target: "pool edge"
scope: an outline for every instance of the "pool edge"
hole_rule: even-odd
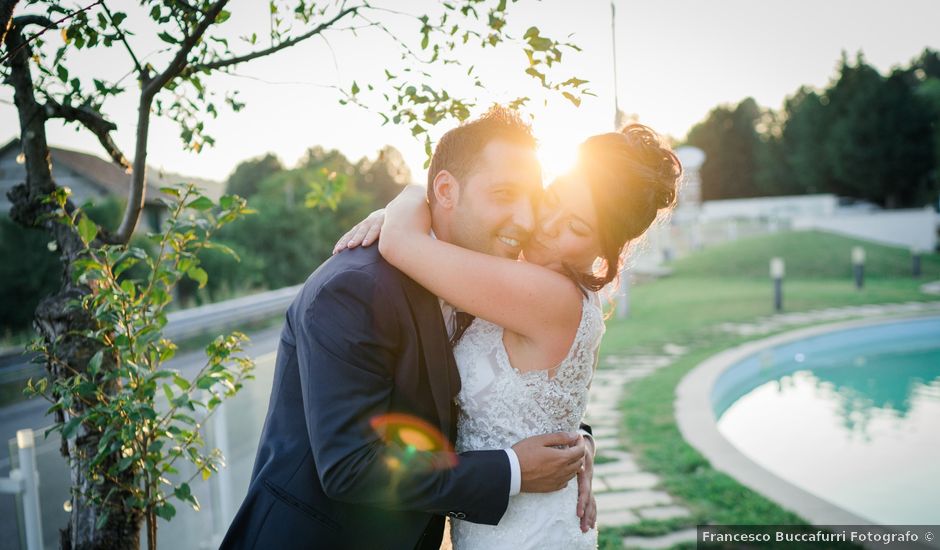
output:
[[[738,450],[719,432],[711,401],[713,387],[723,372],[745,358],[768,348],[806,338],[843,330],[906,320],[937,317],[937,312],[921,312],[879,316],[810,326],[751,341],[715,354],[697,365],[682,378],[675,391],[674,412],[677,425],[683,438],[709,461],[712,467],[730,476],[744,485],[815,525],[855,525],[876,526],[880,525],[837,506],[787,481],[756,463]],[[923,546],[923,548],[937,548],[937,546]]]

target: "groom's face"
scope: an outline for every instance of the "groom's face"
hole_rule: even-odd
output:
[[[534,229],[534,207],[542,191],[540,169],[534,150],[530,147],[496,139],[485,146],[473,168],[464,178],[459,187],[459,196],[454,209],[451,228],[452,241],[459,246],[492,255],[516,259]]]

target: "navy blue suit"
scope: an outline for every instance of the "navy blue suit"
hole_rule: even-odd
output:
[[[423,419],[452,444],[456,430],[455,396],[461,386],[437,298],[383,260],[376,246],[345,251],[331,258],[312,274],[288,310],[278,351],[271,398],[247,495],[221,544],[224,549],[378,548],[403,549],[440,547],[445,514],[495,526],[506,510],[510,488],[510,463],[504,450],[460,453],[416,450],[381,437],[371,422],[392,412]]]

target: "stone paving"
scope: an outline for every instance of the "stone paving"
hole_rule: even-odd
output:
[[[688,350],[679,346],[667,345],[660,355],[608,356],[604,358],[602,368],[598,369],[592,384],[586,420],[593,428],[599,461],[594,467],[594,489],[598,510],[598,528],[635,524],[643,520],[662,520],[690,516],[690,511],[679,503],[668,493],[658,488],[660,480],[655,474],[644,471],[639,467],[619,436],[622,419],[619,405],[624,387],[632,381],[671,364]],[[696,530],[685,529],[659,537],[627,537],[624,541],[625,548],[667,548],[679,543],[695,541]]]
[[[619,405],[624,388],[633,381],[671,364],[687,352],[688,348],[668,343],[658,354],[610,355],[604,357],[592,384],[586,420],[593,427],[599,460],[594,469],[594,488],[598,509],[598,528],[632,525],[643,520],[662,520],[689,517],[692,513],[667,492],[659,488],[659,477],[640,468],[621,437],[622,419]],[[757,319],[749,323],[728,323],[717,326],[715,330],[746,336],[757,336],[795,326],[847,319],[899,314],[940,312],[940,302],[910,302],[890,304],[840,307],[797,313],[779,314]],[[663,549],[678,544],[696,542],[695,528],[684,528],[664,535],[655,537],[628,536],[623,540],[624,548]]]
[[[936,295],[940,295],[940,281],[934,281],[927,283],[923,284],[920,288],[921,292],[927,294]]]
[[[928,313],[940,312],[940,302],[908,302],[891,304],[850,306],[796,313],[784,313],[760,318],[748,323],[724,323],[718,326],[719,330],[743,336],[758,336],[793,326],[855,318],[861,318],[886,315]]]

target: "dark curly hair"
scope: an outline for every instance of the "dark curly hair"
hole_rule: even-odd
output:
[[[580,146],[578,162],[575,169],[577,174],[581,175],[590,189],[598,218],[600,243],[605,267],[600,275],[578,273],[568,267],[569,274],[583,287],[597,291],[615,279],[619,272],[623,253],[628,243],[642,235],[655,220],[659,211],[671,209],[675,205],[682,168],[677,156],[655,131],[642,124],[629,124],[619,131],[592,136]]]
[[[427,186],[428,200],[433,205],[436,200],[433,189],[434,178],[443,170],[448,170],[457,180],[461,187],[474,167],[481,152],[492,141],[497,139],[533,148],[537,146],[530,125],[523,120],[518,111],[495,103],[487,112],[478,118],[464,123],[450,130],[443,135],[436,146],[429,166]]]

